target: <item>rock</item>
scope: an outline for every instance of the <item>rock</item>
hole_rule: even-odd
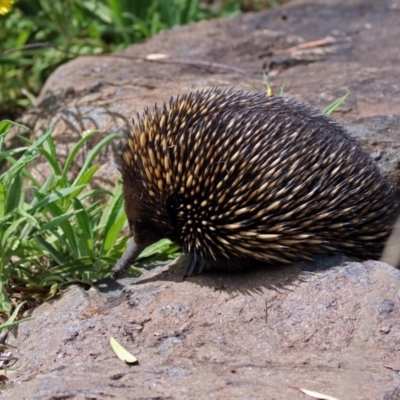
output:
[[[33,135],[40,135],[45,126],[54,126],[60,157],[65,157],[73,143],[77,141],[82,131],[97,128],[103,134],[128,131],[131,118],[146,107],[153,107],[155,103],[161,104],[178,94],[212,86],[234,86],[265,91],[262,76],[264,70],[277,93],[284,84],[286,95],[302,99],[322,109],[349,91],[349,97],[334,116],[352,128],[353,132],[376,158],[381,168],[395,187],[400,188],[399,158],[400,132],[398,121],[400,113],[400,53],[398,48],[400,4],[398,0],[357,0],[307,1],[293,1],[282,7],[258,13],[250,13],[231,20],[213,20],[171,29],[142,44],[135,45],[118,54],[81,57],[58,68],[48,80],[34,106],[23,118],[23,122],[33,129]],[[117,173],[113,159],[113,150],[111,145],[100,159],[99,186],[114,185]],[[145,59],[155,54],[165,54],[169,58],[150,61]],[[99,134],[89,145],[93,146],[100,138]],[[38,164],[39,176],[45,165]]]
[[[182,266],[180,262],[155,269],[124,287],[115,283],[109,288],[104,281],[101,291],[109,290],[108,296],[92,289],[86,292],[76,287],[69,289],[60,299],[42,305],[33,312],[33,320],[21,324],[14,339],[9,343],[18,348],[19,366],[30,359],[29,365],[13,377],[14,386],[3,393],[4,399],[105,398],[111,397],[123,399],[156,398],[186,399],[201,398],[230,398],[275,399],[303,398],[291,386],[297,386],[343,399],[377,399],[390,394],[399,383],[400,363],[400,271],[382,263],[370,261],[363,263],[345,263],[338,267],[321,269],[291,267],[232,274],[210,273],[182,280]],[[118,359],[108,345],[111,335],[139,359],[139,365],[127,366]]]

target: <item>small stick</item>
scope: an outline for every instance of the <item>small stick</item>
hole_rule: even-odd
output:
[[[285,54],[300,50],[308,49],[311,48],[324,46],[326,45],[335,43],[337,41],[334,37],[330,36],[329,36],[322,39],[320,39],[312,41],[305,42],[295,46],[290,47],[286,49],[281,50],[277,50],[272,53],[276,54]]]

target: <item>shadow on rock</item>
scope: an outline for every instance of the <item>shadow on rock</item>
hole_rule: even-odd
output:
[[[201,274],[184,278],[183,273],[186,256],[182,256],[178,259],[170,263],[164,263],[160,267],[159,263],[148,266],[141,277],[129,277],[116,281],[109,279],[102,280],[96,285],[101,293],[110,298],[120,295],[122,290],[129,285],[132,290],[135,286],[155,282],[189,282],[198,286],[212,288],[217,291],[222,291],[232,294],[238,293],[249,294],[255,293],[262,294],[264,289],[273,289],[279,292],[289,290],[299,282],[305,280],[310,275],[343,265],[348,260],[344,257],[340,256],[334,256],[324,255],[316,257],[313,261],[303,261],[287,265],[263,266],[254,267],[249,269],[235,270],[206,270]]]

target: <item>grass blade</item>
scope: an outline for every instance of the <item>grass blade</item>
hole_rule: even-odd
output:
[[[84,163],[81,169],[81,171],[76,178],[73,184],[74,185],[76,185],[76,182],[79,182],[83,174],[87,171],[89,167],[92,163],[95,158],[104,147],[110,142],[114,139],[120,135],[117,134],[111,134],[101,140],[92,150],[89,154]]]
[[[340,98],[336,100],[326,107],[323,111],[324,114],[329,115],[333,113],[342,103],[346,100],[350,93],[349,92]]]

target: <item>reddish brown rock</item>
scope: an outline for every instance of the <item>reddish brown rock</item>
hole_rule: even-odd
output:
[[[381,263],[351,263],[310,273],[295,267],[231,274],[210,273],[182,280],[182,265],[177,264],[158,268],[131,282],[122,293],[116,284],[107,294],[71,288],[60,299],[41,306],[33,312],[34,319],[20,326],[16,338],[9,343],[17,346],[21,364],[30,358],[30,364],[13,378],[14,386],[3,394],[3,398],[14,399],[92,398],[99,399],[111,397],[128,399],[149,398],[191,399],[196,398],[235,398],[272,399],[307,398],[289,386],[294,385],[344,399],[379,399],[400,383],[400,271]],[[139,365],[125,366],[111,350],[108,340],[112,335],[139,359]]]

